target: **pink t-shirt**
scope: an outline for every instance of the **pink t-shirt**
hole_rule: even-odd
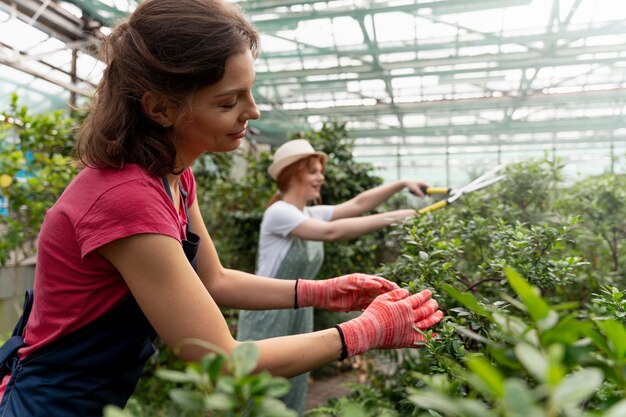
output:
[[[170,236],[180,241],[185,238],[186,217],[182,200],[178,214],[164,187],[161,178],[150,176],[146,170],[138,165],[130,164],[119,170],[84,168],[70,184],[56,203],[46,214],[39,237],[33,307],[26,329],[24,338],[27,345],[19,351],[19,357],[23,358],[45,345],[82,327],[116,306],[129,291],[125,281],[111,263],[94,252],[98,248],[113,241],[136,234],[158,234]],[[182,187],[188,192],[187,202],[191,206],[195,199],[195,181],[191,170],[187,169],[181,176]],[[0,387],[0,399],[9,377],[5,377]]]

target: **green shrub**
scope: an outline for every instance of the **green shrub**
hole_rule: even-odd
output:
[[[422,389],[407,388],[408,401],[425,410],[447,416],[500,416],[504,417],[531,416],[618,416],[626,410],[624,367],[626,363],[626,327],[614,320],[601,321],[577,317],[562,306],[552,306],[540,296],[538,289],[527,282],[515,270],[507,270],[508,283],[515,290],[516,298],[510,298],[506,308],[498,308],[482,305],[470,293],[461,293],[448,286],[449,293],[468,310],[485,318],[492,325],[487,337],[476,335],[465,327],[462,333],[484,345],[482,349],[466,356],[449,369],[449,375],[425,376],[419,380],[426,386]],[[463,384],[452,384],[455,379]]]
[[[257,365],[259,354],[258,348],[253,343],[244,343],[236,348],[231,355],[221,354],[207,354],[199,362],[188,364],[184,370],[159,369],[155,375],[175,386],[168,390],[170,400],[180,407],[165,408],[158,414],[154,414],[154,410],[147,412],[139,403],[131,402],[124,411],[114,406],[105,407],[104,417],[118,417],[169,416],[173,417],[190,416],[206,416],[233,417],[238,416],[261,417],[295,417],[298,413],[288,409],[278,398],[289,391],[289,383],[285,378],[272,377],[268,372],[252,373]],[[207,345],[202,342],[196,342],[201,345]]]
[[[591,265],[590,275],[596,280],[605,280],[610,277],[614,283],[625,285],[624,276],[626,269],[626,225],[624,221],[626,217],[626,176],[611,175],[607,174],[588,178],[580,181],[563,193],[563,197],[558,202],[558,209],[562,212],[577,213],[581,221],[580,227],[576,236],[576,247]]]
[[[497,185],[463,197],[452,206],[423,216],[405,224],[399,257],[381,268],[379,273],[414,291],[430,287],[447,317],[436,328],[437,338],[430,331],[425,333],[429,341],[423,348],[384,352],[386,367],[374,367],[370,374],[371,389],[357,389],[350,398],[319,410],[327,415],[336,415],[348,403],[357,404],[363,417],[382,410],[402,416],[560,416],[624,415],[626,341],[624,291],[613,283],[620,282],[622,214],[621,178],[614,177],[581,183],[568,188],[559,185],[560,164],[546,160],[529,160],[506,167],[507,178]],[[609,264],[611,268],[594,267],[594,262]]]

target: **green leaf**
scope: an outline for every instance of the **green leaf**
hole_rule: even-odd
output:
[[[539,294],[537,288],[532,286],[515,270],[507,267],[505,273],[511,286],[525,304],[531,317],[537,322],[547,318],[550,311],[549,305],[546,302]]]
[[[485,359],[479,356],[473,356],[468,359],[467,365],[491,390],[497,397],[501,397],[504,393],[504,386],[503,388],[504,379],[501,373]]]
[[[464,417],[498,417],[494,413],[489,410],[483,403],[477,400],[471,399],[458,399],[457,402],[457,406],[460,411],[460,415]]]
[[[222,393],[212,393],[214,394],[205,395],[203,399],[204,401],[204,408],[208,410],[231,410],[235,408],[238,404],[236,400],[233,396]]]
[[[546,381],[548,369],[548,359],[543,353],[530,345],[525,343],[518,343],[515,347],[515,352],[518,359],[532,376],[542,382]]]
[[[522,380],[511,378],[505,381],[504,386],[504,393],[503,404],[506,411],[506,415],[510,415],[512,417],[529,417],[535,415],[536,409],[535,404],[535,400],[531,392]]]
[[[488,352],[498,365],[513,369],[522,369],[521,364],[517,361],[515,356],[511,353],[509,349],[489,346],[488,348]]]
[[[622,324],[614,320],[608,320],[604,321],[597,321],[596,324],[606,336],[612,351],[615,355],[615,358],[621,361],[626,357],[626,330]]]
[[[556,388],[553,392],[551,400],[553,405],[560,409],[571,407],[591,397],[595,391],[599,389],[603,382],[603,375],[602,371],[596,368],[586,368],[574,374],[568,375]]]
[[[434,391],[426,390],[424,391],[410,390],[414,392],[409,395],[407,399],[414,404],[426,410],[432,409],[442,413],[445,415],[455,416],[459,414],[458,408],[450,398]]]
[[[341,408],[338,413],[338,417],[368,417],[364,409],[359,405],[351,403],[348,403],[341,406]]]
[[[434,410],[447,416],[480,417],[495,417],[497,416],[478,400],[463,399],[457,400],[441,394],[437,392],[429,390],[420,391],[411,389],[408,400],[426,410]]]
[[[254,415],[258,416],[285,417],[298,417],[298,413],[295,411],[287,408],[283,402],[277,399],[273,398],[266,398],[260,406],[259,405],[258,412]]]
[[[236,382],[231,376],[224,375],[217,379],[217,389],[222,392],[232,395],[234,395],[237,390],[236,386]]]
[[[251,373],[256,367],[259,356],[259,351],[257,346],[253,343],[242,343],[233,351],[231,356],[234,368],[233,373],[236,377],[240,378]]]
[[[451,323],[451,326],[457,331],[467,337],[483,343],[488,345],[492,345],[494,342],[481,335],[480,335],[465,327],[459,325],[455,323]]]
[[[580,326],[580,332],[586,337],[593,341],[594,345],[598,347],[602,352],[609,353],[610,349],[605,338],[597,331],[593,328],[589,326]]]
[[[552,328],[546,331],[542,336],[543,345],[550,345],[555,343],[559,343],[565,345],[570,345],[575,343],[580,340],[581,336],[590,330],[593,331],[593,322],[577,320],[574,313],[560,319],[558,323]]]
[[[207,364],[205,369],[211,383],[215,384],[222,373],[223,367],[226,360],[225,356],[219,355],[215,356],[211,358],[208,354],[205,358],[209,358],[211,360]]]
[[[183,407],[192,410],[201,411],[205,411],[205,405],[204,396],[201,392],[196,392],[180,389],[173,389],[169,391],[169,395],[172,400]]]
[[[548,347],[547,352],[548,362],[549,364],[547,376],[547,381],[549,385],[554,386],[558,385],[561,382],[567,371],[567,370],[563,364],[563,361],[565,353],[565,347],[561,344],[553,344]]]
[[[131,417],[123,410],[116,406],[110,405],[108,405],[104,407],[103,412],[103,417]]]
[[[626,399],[623,399],[615,404],[610,408],[603,414],[603,417],[622,417],[626,416]]]
[[[158,369],[155,374],[160,378],[169,381],[177,383],[195,383],[199,381],[197,374],[192,374],[185,372],[163,369]]]
[[[519,318],[511,315],[497,313],[493,313],[493,319],[496,324],[501,327],[503,331],[528,342],[534,345],[538,345],[540,341],[535,330],[529,328],[529,326]]]
[[[273,397],[280,397],[288,393],[290,388],[290,384],[288,379],[277,377],[273,377],[269,374],[262,374],[257,377],[257,382],[250,391],[251,395],[262,395]]]
[[[472,294],[466,292],[462,293],[455,288],[448,284],[442,284],[441,288],[452,297],[464,306],[474,312],[478,314],[489,318],[491,317],[488,311],[481,305],[478,302],[473,296]]]
[[[547,315],[546,317],[542,319],[537,321],[537,326],[539,330],[546,331],[554,327],[558,324],[559,318],[559,316],[557,312],[553,310],[549,310]]]

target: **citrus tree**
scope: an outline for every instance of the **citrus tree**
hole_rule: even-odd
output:
[[[70,156],[74,141],[75,120],[62,110],[43,114],[32,114],[26,106],[19,106],[17,95],[12,95],[9,108],[0,114],[2,121],[0,128],[0,268],[10,263],[14,281],[13,288],[18,289],[24,287],[21,283],[23,262],[36,253],[36,242],[46,211],[51,207],[77,172]],[[19,313],[21,309],[19,294],[15,294],[15,311]]]
[[[3,196],[6,202],[6,212],[0,216],[0,264],[4,265],[10,259],[17,264],[35,253],[36,248],[35,241],[45,214],[75,175],[77,170],[70,155],[74,142],[75,120],[61,110],[43,114],[31,114],[27,107],[19,105],[17,95],[12,95],[10,109],[1,113],[4,121],[0,130],[0,184]]]

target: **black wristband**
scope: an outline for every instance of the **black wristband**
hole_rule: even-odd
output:
[[[340,336],[341,344],[342,344],[341,353],[339,360],[340,361],[342,361],[346,359],[348,355],[347,345],[346,344],[344,335],[342,330],[339,325],[337,325],[333,326],[337,329]]]
[[[299,308],[298,303],[298,287],[299,279],[297,279],[295,283],[294,296],[294,309],[298,309]]]

